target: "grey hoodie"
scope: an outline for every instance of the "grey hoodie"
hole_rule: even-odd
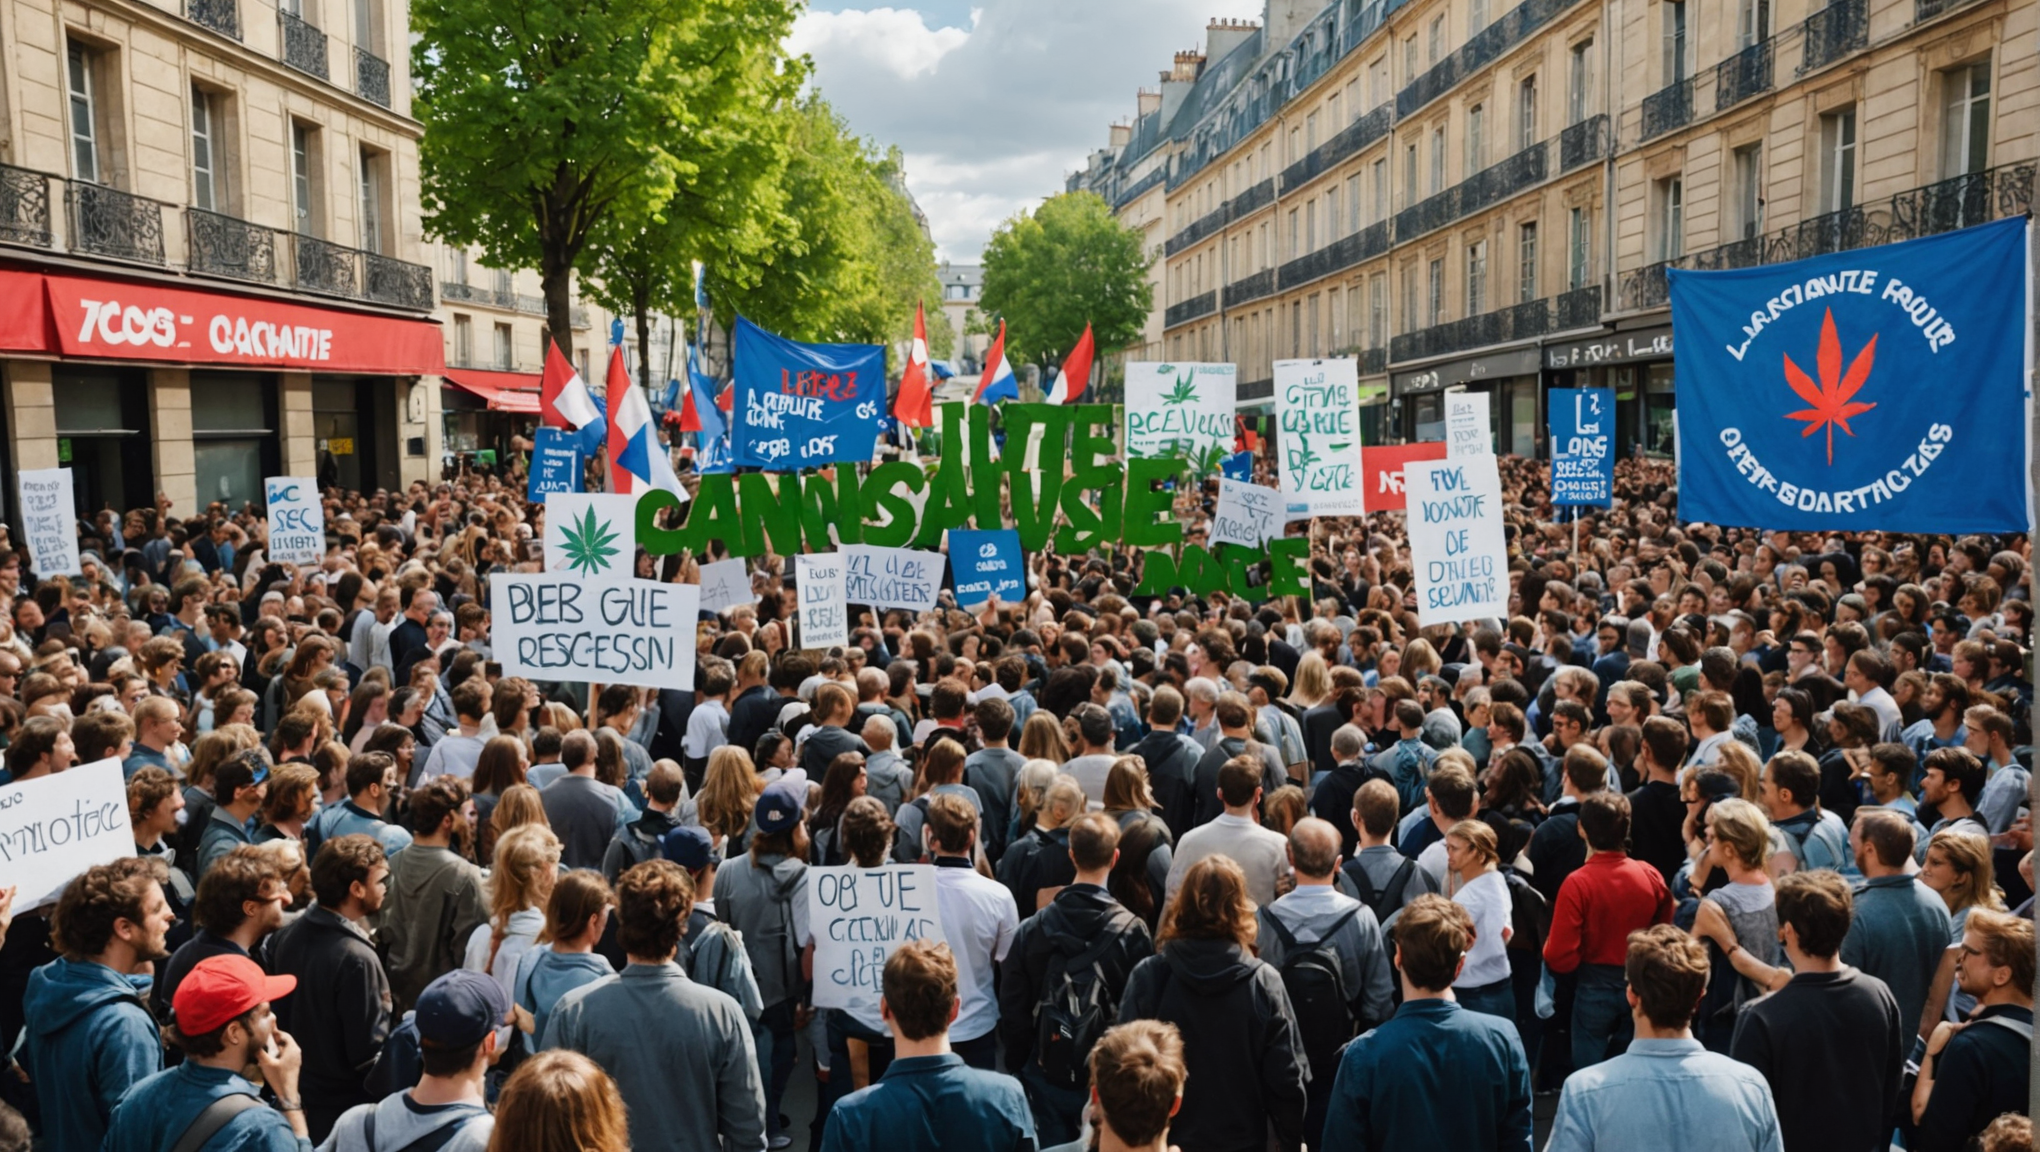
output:
[[[485,1108],[460,1105],[422,1106],[412,1103],[408,1091],[392,1094],[376,1104],[359,1105],[344,1112],[325,1141],[319,1147],[319,1152],[381,1152],[408,1147],[445,1126],[458,1125],[460,1130],[441,1146],[441,1152],[486,1152],[493,1131],[494,1118]],[[372,1111],[375,1116],[375,1149],[371,1149],[366,1138],[365,1122]]]
[[[801,979],[799,956],[806,930],[806,863],[784,855],[751,855],[730,861],[718,870],[714,889],[716,916],[739,933],[749,957],[763,1008],[771,1007],[799,994]]]

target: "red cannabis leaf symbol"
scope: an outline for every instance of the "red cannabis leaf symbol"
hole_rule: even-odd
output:
[[[1873,366],[1877,338],[1874,334],[1848,367],[1846,375],[1842,372],[1842,349],[1830,308],[1824,316],[1817,357],[1818,385],[1786,355],[1783,361],[1787,381],[1794,392],[1812,407],[1787,414],[1786,418],[1808,422],[1801,437],[1809,437],[1825,428],[1827,432],[1827,463],[1833,465],[1833,430],[1837,427],[1853,438],[1854,434],[1848,423],[1849,419],[1874,408],[1877,404],[1850,402],[1867,380]]]

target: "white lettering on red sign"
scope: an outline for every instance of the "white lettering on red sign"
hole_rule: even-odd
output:
[[[221,313],[211,317],[207,333],[214,353],[272,360],[327,361],[331,359],[332,333],[331,329],[277,323]],[[180,347],[179,317],[168,307],[145,309],[116,301],[79,300],[85,314],[76,339],[85,344]]]

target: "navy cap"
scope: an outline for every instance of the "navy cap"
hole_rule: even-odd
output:
[[[440,976],[428,985],[418,999],[415,1014],[415,1024],[422,1043],[437,1049],[457,1049],[478,1043],[484,1036],[505,1023],[512,1009],[510,997],[492,976],[457,968]]]
[[[806,773],[799,769],[790,769],[779,779],[766,788],[759,798],[754,809],[754,818],[760,832],[770,835],[785,831],[794,827],[802,817],[807,802],[808,784]]]
[[[661,840],[661,851],[663,858],[693,872],[721,862],[720,855],[715,851],[710,833],[702,827],[689,825],[673,828]]]

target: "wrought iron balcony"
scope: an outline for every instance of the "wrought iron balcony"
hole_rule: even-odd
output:
[[[1574,4],[1578,0],[1526,0],[1468,39],[1461,47],[1397,93],[1395,106],[1397,119],[1406,118],[1448,91],[1459,82],[1495,60]]]
[[[502,306],[496,293],[491,289],[477,287],[465,282],[442,281],[440,289],[441,298],[446,301],[472,303],[490,307]]]
[[[272,284],[277,281],[276,234],[272,229],[248,223],[234,217],[197,208],[186,208],[185,213],[189,269],[194,272]]]
[[[2035,164],[2029,161],[1965,175],[1902,192],[1890,198],[1815,217],[1764,236],[1742,240],[1640,268],[1621,277],[1618,286],[1619,308],[1626,313],[1665,306],[1668,299],[1668,267],[1708,270],[1779,263],[1928,236],[2029,212],[2032,208]]]
[[[0,241],[49,248],[52,242],[49,184],[49,177],[42,173],[0,164]]]
[[[1280,184],[1285,193],[1293,191],[1386,135],[1394,121],[1394,107],[1391,101],[1381,105],[1360,118],[1303,158],[1292,164],[1280,174]]]
[[[1601,323],[1602,288],[1598,283],[1564,293],[1556,297],[1552,331],[1565,331],[1596,326]]]
[[[1754,96],[1770,90],[1773,86],[1773,64],[1775,40],[1767,40],[1742,50],[1717,64],[1715,71],[1715,111],[1724,110]]]
[[[538,316],[545,316],[548,310],[546,302],[542,296],[536,296],[521,294],[515,294],[512,298],[511,306],[518,312]]]
[[[70,222],[70,244],[74,250],[159,265],[165,264],[161,203],[98,184],[73,181],[68,188],[67,205]]]
[[[1867,46],[1868,34],[1867,0],[1834,0],[1829,5],[1807,17],[1802,26],[1802,59],[1797,71],[1799,75],[1820,68]]]
[[[279,8],[278,13],[283,50],[282,59],[286,65],[324,80],[328,79],[327,38],[324,32],[301,18]]]
[[[1236,403],[1241,405],[1272,399],[1274,395],[1274,380],[1270,377],[1254,381],[1240,381],[1236,383]]]
[[[1230,201],[1186,226],[1175,235],[1167,239],[1164,246],[1165,255],[1173,256],[1219,231],[1230,219]]]
[[[238,0],[185,0],[184,15],[188,20],[236,40],[241,39],[238,5]]]
[[[1388,349],[1384,347],[1373,347],[1358,352],[1360,375],[1378,375],[1386,372],[1388,363]]]
[[[337,245],[300,233],[293,233],[294,282],[300,289],[340,296],[352,297],[358,294],[360,283],[356,250]]]
[[[1583,165],[1604,159],[1610,151],[1609,117],[1603,112],[1565,128],[1560,136],[1560,173],[1569,172]]]
[[[1223,306],[1229,308],[1273,294],[1276,289],[1277,269],[1267,268],[1224,286]]]
[[[1384,254],[1388,248],[1388,221],[1382,221],[1365,229],[1349,234],[1314,252],[1281,265],[1276,278],[1278,286],[1285,290],[1343,271],[1371,258]]]
[[[1973,2],[1975,0],[1915,0],[1915,23],[1921,23]]]
[[[360,47],[354,47],[357,95],[386,108],[391,105],[390,64]]]
[[[361,256],[364,265],[367,300],[425,312],[434,306],[431,268],[374,253],[363,252]]]
[[[1551,330],[1551,300],[1537,300],[1429,327],[1395,337],[1390,342],[1389,361],[1400,363],[1540,337]]]
[[[1139,180],[1119,191],[1112,201],[1115,210],[1122,209],[1129,203],[1163,182],[1167,176],[1166,168],[1157,167]]]
[[[1227,207],[1231,219],[1240,219],[1264,206],[1273,202],[1276,194],[1275,181],[1272,177],[1252,186],[1228,202]]]
[[[1212,314],[1218,310],[1217,291],[1208,291],[1171,306],[1167,310],[1165,316],[1165,327],[1173,327]]]
[[[1395,241],[1400,243],[1446,225],[1464,216],[1502,201],[1545,180],[1548,174],[1549,141],[1543,141],[1477,173],[1466,180],[1398,213],[1395,218]]]
[[[1692,121],[1693,115],[1696,77],[1687,77],[1645,97],[1641,110],[1641,139],[1646,141],[1684,126]]]

